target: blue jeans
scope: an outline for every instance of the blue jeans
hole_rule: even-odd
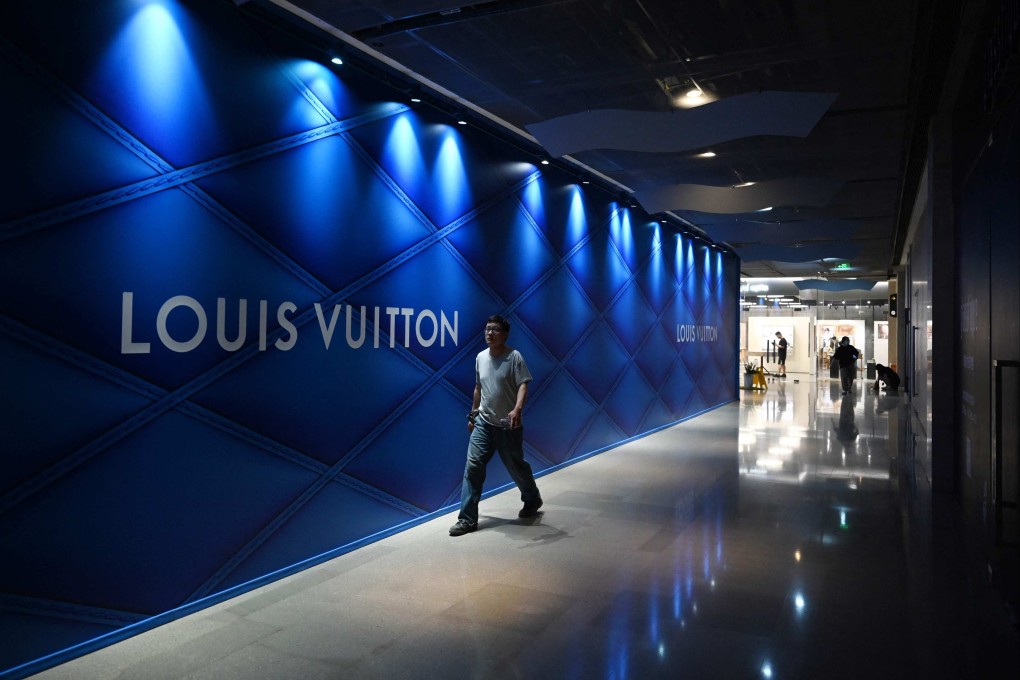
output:
[[[486,474],[486,466],[497,450],[504,465],[521,493],[521,500],[526,503],[540,500],[539,490],[534,479],[531,467],[524,459],[523,444],[523,428],[505,429],[488,425],[479,416],[475,421],[475,426],[470,436],[462,488],[461,507],[457,520],[475,524],[478,520],[478,507]]]

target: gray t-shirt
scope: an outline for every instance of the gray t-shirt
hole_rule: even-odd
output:
[[[518,389],[521,384],[529,382],[533,379],[521,353],[514,349],[508,348],[507,352],[497,358],[491,356],[488,349],[484,350],[477,355],[475,364],[476,382],[481,388],[480,415],[485,422],[498,427],[500,419],[506,418],[511,410],[516,406]]]

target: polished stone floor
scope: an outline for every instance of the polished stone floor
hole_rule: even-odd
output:
[[[870,393],[859,380],[852,395],[841,396],[837,380],[792,374],[763,393],[741,392],[741,401],[538,479],[546,505],[534,520],[518,520],[519,500],[512,490],[483,500],[479,532],[455,538],[446,534],[455,512],[278,582],[42,673],[43,678],[255,678],[644,679],[1016,678],[1018,633],[996,593],[970,571],[963,545],[953,531],[953,506],[933,502],[916,448],[905,449],[911,421],[903,397]]]

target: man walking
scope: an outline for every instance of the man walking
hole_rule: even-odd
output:
[[[840,341],[839,345],[833,355],[832,360],[839,362],[839,370],[842,389],[842,394],[847,395],[852,388],[856,373],[856,361],[860,353],[858,349],[851,345],[849,337],[843,336]]]
[[[450,536],[459,536],[477,530],[478,507],[486,474],[486,466],[496,451],[520,491],[524,506],[517,515],[522,518],[534,517],[543,503],[530,466],[524,459],[523,444],[522,409],[527,398],[527,389],[532,377],[521,353],[505,344],[511,325],[502,316],[494,315],[487,320],[484,333],[487,349],[477,354],[475,362],[475,385],[471,410],[468,416],[469,444],[462,488],[461,506],[457,523],[449,529]]]

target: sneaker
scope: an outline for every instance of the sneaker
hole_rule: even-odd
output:
[[[528,518],[536,516],[540,507],[541,508],[543,504],[543,500],[539,499],[537,501],[529,502],[525,502],[523,508],[519,511],[518,516],[520,518]]]
[[[460,520],[449,529],[449,536],[459,536],[476,531],[477,527],[477,524],[473,524],[462,520]]]

